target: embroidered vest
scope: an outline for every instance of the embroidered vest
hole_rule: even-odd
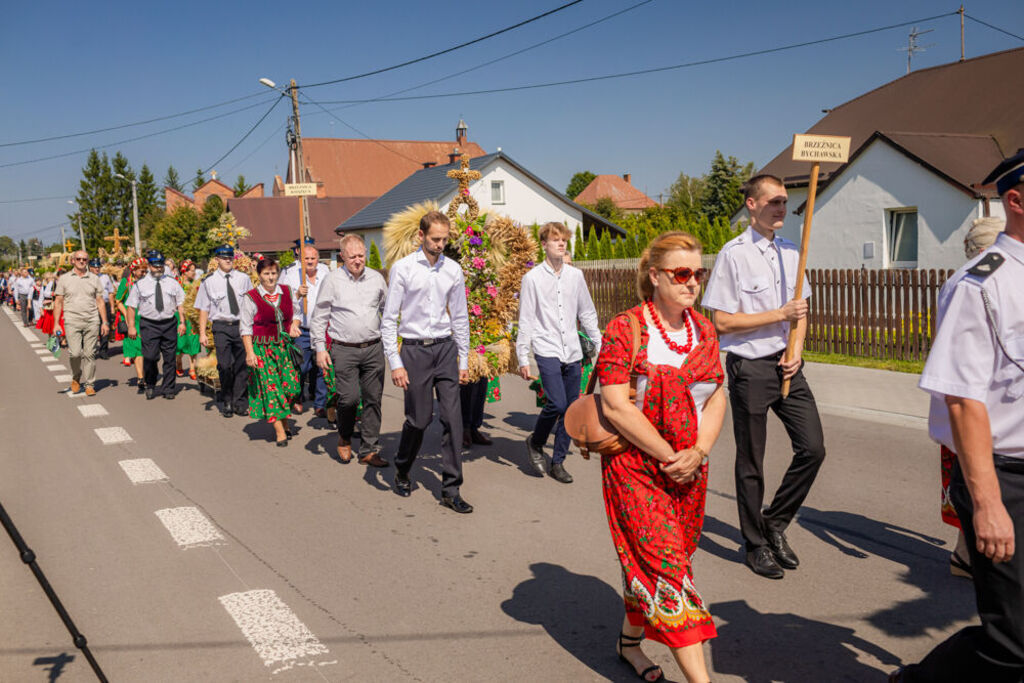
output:
[[[278,337],[277,309],[260,295],[258,288],[250,289],[247,294],[255,304],[257,308],[253,323],[253,342],[258,343],[266,343],[275,341]],[[293,305],[289,287],[280,284],[281,293],[278,300],[282,323],[282,330],[286,333],[293,316]]]

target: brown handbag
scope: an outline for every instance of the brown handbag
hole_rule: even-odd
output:
[[[580,449],[583,459],[589,459],[591,450],[601,455],[618,455],[630,447],[630,442],[620,434],[603,413],[601,395],[593,393],[597,376],[596,367],[589,380],[585,393],[573,402],[566,411],[563,420],[566,431]],[[630,399],[634,400],[636,393],[636,374],[633,369],[639,349],[641,338],[640,321],[631,311],[627,313],[632,333],[632,348],[630,364]]]

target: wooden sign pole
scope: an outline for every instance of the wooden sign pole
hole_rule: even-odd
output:
[[[300,196],[298,204],[299,206],[299,233],[298,266],[300,273],[300,282],[303,287],[306,283],[306,279],[303,261],[303,256],[305,245],[305,234],[304,225],[305,209],[304,205],[306,200],[305,196]],[[307,315],[307,297],[303,296],[302,301],[303,316]]]
[[[809,244],[820,164],[816,161],[812,165],[802,233],[801,246],[795,284],[794,299],[800,300],[803,295],[803,288]],[[799,323],[791,324],[785,356],[786,363],[791,361],[797,349],[798,343],[798,329]],[[792,379],[788,378],[782,382],[781,394],[784,399],[788,396]]]

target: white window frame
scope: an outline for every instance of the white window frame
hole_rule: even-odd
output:
[[[886,256],[887,267],[891,269],[914,269],[918,268],[920,245],[920,217],[917,207],[901,207],[885,210],[884,245]],[[893,239],[893,230],[898,216],[913,214],[915,218],[916,240],[917,252],[914,260],[899,260],[895,259],[896,245]]]
[[[505,205],[505,185],[504,180],[490,180],[490,196],[492,205]],[[500,197],[495,200],[495,190],[497,189]]]

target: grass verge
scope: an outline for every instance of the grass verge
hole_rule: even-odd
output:
[[[886,360],[832,353],[817,352],[805,350],[802,355],[804,361],[877,369],[907,373],[920,374],[923,370],[925,361]]]

